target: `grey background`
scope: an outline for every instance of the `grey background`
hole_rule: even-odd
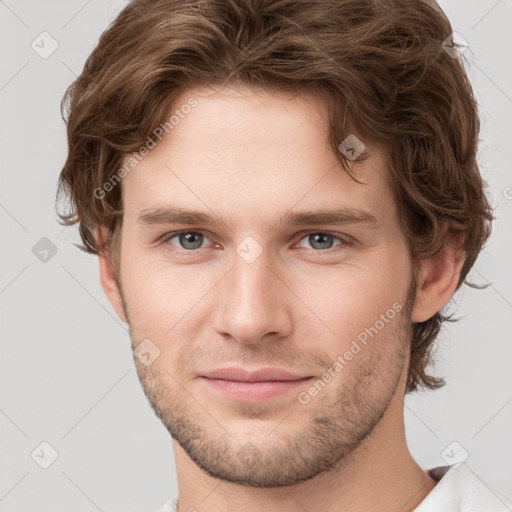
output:
[[[0,220],[2,232],[0,287],[1,314],[0,407],[0,511],[153,511],[178,492],[170,437],[149,406],[137,380],[126,326],[117,319],[100,286],[97,258],[80,252],[72,243],[80,241],[76,227],[62,229],[55,219],[54,200],[57,178],[66,156],[65,128],[58,109],[63,92],[78,73],[100,35],[126,2],[118,0],[0,1],[1,99],[1,151]],[[460,322],[447,326],[438,342],[436,374],[447,377],[448,385],[441,390],[407,396],[405,412],[407,436],[412,454],[424,469],[445,464],[446,448],[455,440],[455,455],[468,451],[467,463],[480,478],[498,492],[512,498],[512,342],[512,281],[511,262],[512,179],[511,166],[512,72],[511,0],[485,1],[454,0],[441,2],[454,27],[468,42],[469,75],[481,107],[482,131],[479,158],[497,216],[492,237],[470,276],[475,283],[492,283],[485,291],[465,288],[455,296]],[[50,443],[60,455],[48,469],[42,469],[30,455],[44,441]],[[45,60],[30,47],[43,30],[49,32],[60,46]],[[44,263],[33,253],[45,247],[47,237],[58,251]]]

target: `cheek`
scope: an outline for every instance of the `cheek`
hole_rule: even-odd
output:
[[[366,328],[373,326],[381,317],[391,310],[387,316],[394,318],[396,309],[404,308],[409,276],[408,260],[403,255],[393,251],[377,251],[360,264],[336,268],[320,268],[311,279],[301,279],[301,285],[297,292],[307,306],[307,325],[317,332],[320,328],[325,331],[325,340],[331,339],[335,345],[348,343]],[[306,324],[301,324],[307,329]]]
[[[164,345],[170,339],[182,339],[184,334],[192,335],[197,323],[195,319],[201,312],[201,302],[216,280],[216,275],[209,276],[204,272],[200,275],[190,267],[186,269],[170,265],[155,258],[149,258],[143,254],[139,254],[135,250],[124,256],[122,280],[123,289],[128,306],[130,317],[133,327],[134,335],[138,338],[142,336],[159,340]]]

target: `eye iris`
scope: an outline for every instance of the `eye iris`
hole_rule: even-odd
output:
[[[332,242],[333,236],[328,234],[317,233],[309,235],[309,240],[312,246],[313,247],[317,249],[328,249],[332,247]],[[315,247],[315,243],[317,246]],[[327,246],[324,245],[327,244]]]
[[[188,233],[180,234],[179,239],[180,244],[186,249],[196,249],[201,247],[202,243],[202,234],[193,232]],[[186,245],[188,244],[192,244],[192,247]],[[194,238],[196,239],[194,242]]]

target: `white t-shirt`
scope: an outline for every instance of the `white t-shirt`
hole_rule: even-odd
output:
[[[447,466],[440,466],[428,470],[429,476],[438,482],[434,488],[412,512],[512,512],[512,501],[494,491],[481,480],[469,467],[465,462],[459,465]],[[175,496],[156,512],[176,512],[178,496]]]

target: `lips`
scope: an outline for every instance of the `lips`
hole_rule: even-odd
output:
[[[217,369],[202,375],[203,381],[210,390],[232,400],[248,402],[258,402],[267,401],[272,399],[283,398],[292,391],[303,385],[313,377],[296,374],[289,371],[276,368],[266,368],[251,372],[245,370],[240,368],[224,368],[222,369]]]
[[[203,375],[203,377],[210,379],[216,379],[243,382],[257,382],[280,381],[293,381],[306,379],[311,376],[304,375],[300,375],[284,370],[276,368],[266,368],[251,372],[245,370],[240,368],[224,368],[214,370]]]

